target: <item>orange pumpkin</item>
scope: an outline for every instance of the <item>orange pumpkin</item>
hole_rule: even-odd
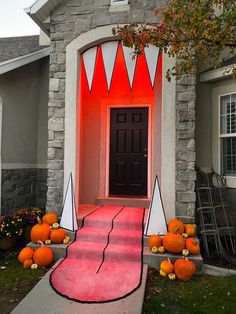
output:
[[[58,243],[56,244],[62,243],[66,235],[66,231],[63,229],[53,229],[52,231],[51,229],[50,238],[53,243]]]
[[[196,255],[200,253],[200,248],[199,241],[197,239],[193,238],[190,238],[186,239],[186,244],[185,242],[186,248],[190,253],[191,254]]]
[[[163,245],[166,251],[170,252],[171,253],[177,253],[175,254],[181,253],[185,246],[185,241],[181,235],[182,234],[176,233],[172,233],[170,232],[166,234],[165,235],[163,239]]]
[[[160,265],[160,269],[167,274],[172,273],[174,270],[174,266],[171,262],[170,259],[166,259],[168,260],[163,260]]]
[[[49,212],[42,217],[42,221],[43,223],[47,223],[48,225],[52,225],[53,223],[57,223],[58,219],[57,213],[55,212]]]
[[[41,247],[37,248],[33,256],[34,263],[36,263],[39,267],[44,266],[49,266],[52,262],[54,257],[52,249],[48,247],[43,246],[43,244],[41,241]]]
[[[26,261],[24,260],[31,259],[32,259],[34,254],[34,250],[33,249],[29,247],[24,247],[26,248],[23,248],[20,252],[18,256],[18,261],[22,264]]]
[[[161,246],[162,242],[162,241],[161,237],[155,234],[153,235],[151,235],[148,239],[148,245],[150,249],[153,247],[157,247],[157,248]]]
[[[33,265],[33,260],[31,259],[26,259],[23,264],[23,268],[26,269],[32,268],[31,267],[32,263]]]
[[[195,225],[191,224],[186,224],[185,227],[185,233],[187,233],[189,237],[194,237],[196,233],[196,229]]]
[[[177,219],[173,219],[169,221],[168,226],[168,232],[172,232],[181,234],[184,233],[184,223],[181,221]]]
[[[35,243],[37,243],[39,241],[45,242],[49,237],[51,230],[49,225],[45,223],[39,223],[35,225],[34,225],[32,229],[31,230],[31,240]]]
[[[196,267],[194,263],[186,258],[182,258],[184,259],[177,259],[174,264],[174,268],[175,272],[177,278],[181,280],[186,281],[190,280],[196,271]]]

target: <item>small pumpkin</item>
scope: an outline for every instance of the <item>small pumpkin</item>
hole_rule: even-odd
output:
[[[39,241],[39,242],[41,246],[35,250],[33,257],[34,262],[40,267],[43,266],[48,266],[52,263],[54,255],[52,249],[48,247],[45,247],[41,241]]]
[[[151,235],[148,239],[148,245],[151,250],[153,246],[157,247],[157,248],[161,246],[162,242],[162,238],[158,235],[155,234]]]
[[[189,250],[185,249],[182,250],[182,254],[185,258],[186,257],[189,255]]]
[[[194,263],[186,258],[181,258],[183,259],[177,259],[174,264],[175,273],[177,278],[181,280],[186,281],[190,280],[195,273],[196,271],[196,267]]]
[[[168,232],[173,232],[181,234],[184,233],[184,224],[181,220],[175,219],[173,219],[169,221],[168,226]]]
[[[181,253],[185,246],[185,241],[180,233],[176,233],[168,232],[170,233],[166,233],[163,239],[163,243],[165,250],[171,253],[175,253],[176,254]]]
[[[51,242],[53,242],[49,239],[48,239],[43,243],[46,245],[51,245]]]
[[[51,230],[48,224],[46,223],[41,223],[39,220],[39,223],[33,226],[33,228],[31,230],[31,239],[34,243],[38,243],[38,241],[40,241],[45,242],[49,237]]]
[[[157,254],[158,252],[158,248],[155,246],[154,245],[151,249],[152,253]]]
[[[182,233],[182,237],[185,239],[189,238],[188,237],[188,234],[186,233]]]
[[[30,260],[29,258],[25,260],[23,264],[23,268],[26,269],[32,268],[31,267],[32,263],[33,265],[33,261],[30,257]]]
[[[174,270],[174,266],[171,262],[169,258],[167,260],[163,260],[160,265],[160,269],[164,272],[168,274],[173,272]]]
[[[60,228],[61,229],[52,229],[50,234],[50,238],[52,242],[57,244],[62,243],[66,235],[66,231],[65,230]]]
[[[57,223],[58,219],[57,213],[55,212],[49,212],[43,216],[42,219],[43,223],[47,223],[49,225],[54,225],[52,224]]]
[[[196,233],[196,226],[192,224],[185,224],[185,233],[187,233],[189,237],[194,237]]]
[[[196,255],[200,253],[200,248],[199,241],[195,238],[190,238],[186,239],[186,248],[190,253],[191,254]]]
[[[52,225],[52,229],[58,229],[60,227],[59,223],[53,223]]]
[[[18,261],[22,264],[24,263],[26,259],[32,259],[34,254],[34,250],[33,249],[29,247],[24,247],[26,248],[23,248],[20,252],[18,256]]]
[[[31,266],[32,271],[33,270],[38,269],[38,265],[35,263],[34,262]]]
[[[165,249],[164,246],[160,246],[158,249],[158,253],[162,254],[165,253]]]
[[[63,240],[63,244],[68,244],[69,243],[69,239],[65,237]]]
[[[164,271],[160,269],[159,274],[163,277],[167,277],[167,273],[164,272]]]
[[[168,277],[170,280],[175,280],[176,278],[176,277],[175,273],[170,273],[169,272]]]

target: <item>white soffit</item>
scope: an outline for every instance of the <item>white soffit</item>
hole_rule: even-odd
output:
[[[15,58],[5,61],[1,62],[0,65],[0,75],[8,72],[15,69],[45,57],[50,55],[50,48],[48,47],[49,48],[44,48],[38,51],[28,54]]]
[[[96,60],[97,52],[97,46],[90,49],[83,53],[83,58],[86,74],[88,82],[89,88],[90,92],[91,91],[94,74]]]
[[[155,79],[156,73],[157,65],[159,53],[159,48],[156,47],[152,45],[149,45],[149,47],[145,47],[145,54],[148,68],[151,82],[153,88]]]
[[[110,87],[116,59],[118,47],[118,41],[111,41],[113,42],[108,42],[101,45],[101,47],[103,58],[104,65],[105,69],[106,77],[108,88],[109,91],[110,89]]]
[[[157,176],[156,175],[155,181],[152,198],[150,206],[146,224],[145,226],[144,235],[149,236],[153,234],[157,234],[164,235],[167,231],[167,226],[165,214],[162,200],[160,190],[159,184]]]
[[[126,67],[128,75],[130,86],[131,90],[132,88],[134,76],[137,60],[136,56],[134,59],[133,54],[133,49],[128,47],[126,47],[122,45],[124,56]]]
[[[202,73],[200,75],[200,81],[201,83],[214,81],[231,77],[233,73],[233,68],[236,67],[236,64],[233,64],[231,65],[217,69],[216,69]]]
[[[70,174],[69,180],[68,184],[65,198],[62,213],[60,223],[60,227],[72,231],[76,231],[78,228],[76,211],[74,194],[73,185],[72,175]]]

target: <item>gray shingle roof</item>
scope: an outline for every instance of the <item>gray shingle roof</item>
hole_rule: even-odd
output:
[[[34,52],[42,49],[46,47],[44,46],[39,46],[39,36],[37,35],[32,35],[34,36],[13,37],[4,38],[0,38],[0,62],[6,61],[14,58]]]

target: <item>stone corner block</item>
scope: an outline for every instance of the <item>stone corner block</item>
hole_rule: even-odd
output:
[[[55,78],[51,78],[49,82],[49,90],[52,91],[59,91],[60,85],[60,80]]]

